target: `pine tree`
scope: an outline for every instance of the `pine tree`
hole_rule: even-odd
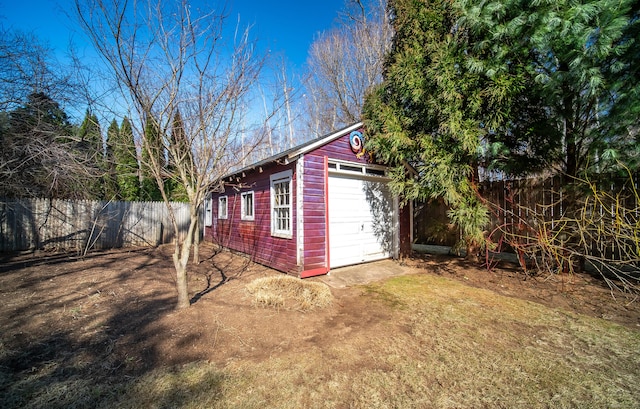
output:
[[[473,0],[420,2],[411,0],[390,0],[389,4],[395,35],[391,51],[386,60],[383,84],[372,91],[365,102],[364,117],[369,138],[368,147],[381,160],[394,166],[392,187],[409,199],[443,198],[451,207],[450,218],[460,226],[467,244],[481,242],[486,213],[475,188],[479,165],[496,167],[508,175],[560,171],[570,181],[586,172],[604,170],[626,156],[627,167],[640,159],[637,116],[640,111],[639,60],[638,53],[640,16],[637,2],[604,0],[523,2],[518,0],[495,1]]]
[[[107,130],[105,147],[104,164],[105,173],[103,177],[103,198],[107,200],[121,200],[118,190],[117,177],[117,172],[116,168],[117,164],[115,156],[115,144],[120,143],[119,138],[119,127],[115,117],[111,122]]]
[[[98,164],[103,156],[103,146],[100,125],[96,115],[87,109],[83,121],[78,130],[78,134],[80,141],[86,150],[90,155],[89,157],[93,159]]]
[[[152,115],[148,114],[146,118],[144,131],[145,135],[144,140],[146,145],[142,147],[141,158],[141,169],[142,173],[141,186],[141,196],[143,200],[154,201],[159,201],[163,200],[162,195],[157,181],[158,177],[162,179],[164,175],[155,173],[166,167],[165,153],[162,139],[162,135],[160,135],[158,126]]]
[[[461,26],[478,38],[468,50],[469,63],[477,73],[487,76],[493,83],[518,78],[521,90],[518,96],[509,95],[511,107],[500,127],[495,127],[490,134],[496,144],[511,141],[511,146],[505,143],[507,156],[546,145],[550,149],[540,157],[543,164],[572,178],[592,170],[601,171],[612,163],[609,159],[623,156],[625,152],[637,151],[637,144],[633,138],[640,109],[638,78],[639,11],[637,2],[630,0],[543,1],[539,2],[466,0],[460,2]],[[532,126],[521,118],[535,118]]]
[[[118,188],[119,199],[127,201],[133,201],[140,200],[140,182],[139,175],[140,173],[136,151],[131,123],[126,116],[121,124],[117,139],[113,144],[113,148],[116,172],[116,180]]]
[[[104,156],[103,142],[100,125],[96,115],[87,109],[82,123],[78,129],[78,148],[80,152],[86,159],[87,163],[91,165],[95,170],[96,177],[92,180],[88,180],[86,188],[92,199],[103,199],[103,178],[107,171]]]
[[[0,169],[2,173],[0,180],[0,196],[9,197],[91,198],[85,186],[87,181],[94,177],[93,169],[86,164],[85,158],[79,155],[73,136],[75,131],[65,111],[49,95],[40,92],[29,94],[23,104],[5,115],[2,133],[2,143],[0,147]]]
[[[615,102],[606,118],[602,123],[603,128],[613,135],[625,135],[633,141],[610,153],[603,149],[603,157],[620,160],[628,165],[630,169],[640,169],[640,139],[638,123],[640,116],[640,2],[631,3],[631,9],[627,15],[628,19],[622,34],[617,43],[616,52],[620,56],[609,65],[607,72],[606,80],[611,86],[611,95],[615,95]]]
[[[385,65],[384,80],[366,99],[363,113],[368,140],[367,145],[377,159],[393,166],[391,188],[408,200],[442,197],[451,208],[449,218],[461,228],[463,243],[467,248],[467,256],[473,259],[483,241],[483,230],[488,221],[488,212],[476,192],[478,152],[485,129],[479,126],[483,112],[483,77],[466,69],[465,52],[468,39],[465,32],[456,30],[459,15],[450,1],[419,2],[412,0],[390,0],[389,4],[395,36]]]
[[[168,152],[167,174],[175,177],[169,178],[165,183],[165,188],[170,199],[174,201],[188,201],[188,196],[184,184],[176,178],[180,164],[193,169],[193,156],[191,150],[191,145],[187,139],[182,117],[179,111],[177,111],[171,125],[171,137]]]

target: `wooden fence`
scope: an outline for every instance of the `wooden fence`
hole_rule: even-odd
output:
[[[591,218],[597,217],[601,223],[612,224],[622,217],[629,224],[640,223],[640,206],[638,194],[639,175],[625,178],[606,177],[607,183],[584,182],[573,185],[579,187],[569,192],[560,177],[483,182],[479,187],[479,194],[487,201],[490,212],[490,223],[486,230],[494,243],[500,239],[500,230],[514,230],[525,224],[531,225],[542,222],[548,223],[547,227],[553,230],[557,228],[556,224],[566,216],[575,217],[575,212],[588,210],[592,213]],[[422,244],[453,246],[459,240],[459,232],[456,226],[450,224],[447,214],[448,208],[442,200],[433,200],[427,203],[415,204],[414,225],[415,242]],[[594,203],[594,188],[599,199]],[[584,208],[590,202],[589,209]],[[530,233],[524,230],[525,236]]]
[[[42,249],[49,250],[74,250],[80,252],[96,249],[154,245],[171,242],[175,237],[165,202],[79,201],[39,199],[4,200],[0,199],[0,252]],[[186,234],[190,221],[188,203],[171,203],[182,235]]]
[[[639,259],[638,230],[640,223],[640,198],[638,194],[638,174],[626,177],[605,177],[606,182],[596,180],[567,183],[560,177],[493,182],[483,186],[480,193],[490,205],[491,224],[488,230],[489,239],[505,251],[514,251],[518,253],[537,253],[536,258],[541,252],[548,251],[547,258],[569,258],[573,254],[588,259],[626,264],[636,270]]]

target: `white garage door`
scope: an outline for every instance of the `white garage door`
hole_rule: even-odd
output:
[[[394,232],[393,214],[394,202],[386,183],[378,178],[366,178],[331,174],[328,187],[330,258],[330,268],[387,258],[393,254]]]

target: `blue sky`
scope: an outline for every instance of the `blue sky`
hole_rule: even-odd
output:
[[[258,39],[259,45],[265,49],[284,53],[290,63],[299,68],[304,64],[309,46],[318,33],[331,28],[344,4],[344,0],[323,0],[319,1],[297,0],[227,0],[227,7],[230,25],[235,23],[239,14],[241,25],[251,24],[254,37]],[[0,0],[0,21],[4,27],[14,28],[36,34],[38,38],[47,42],[52,47],[63,54],[71,40],[81,51],[84,44],[81,34],[73,31],[74,24],[65,14],[65,10],[71,10],[73,0]],[[208,2],[215,5],[221,2]]]

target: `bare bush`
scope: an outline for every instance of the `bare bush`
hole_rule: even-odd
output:
[[[506,196],[505,204],[488,203],[496,213],[503,213],[502,221],[488,234],[488,250],[499,251],[508,248],[517,254],[519,263],[526,273],[568,274],[585,270],[598,274],[612,290],[640,294],[640,197],[637,187],[637,177],[628,171],[627,176],[604,185],[588,178],[574,180],[571,184],[544,191],[540,194],[557,199],[545,204],[525,205],[514,198],[518,193],[512,192]],[[552,208],[561,210],[554,215]]]

